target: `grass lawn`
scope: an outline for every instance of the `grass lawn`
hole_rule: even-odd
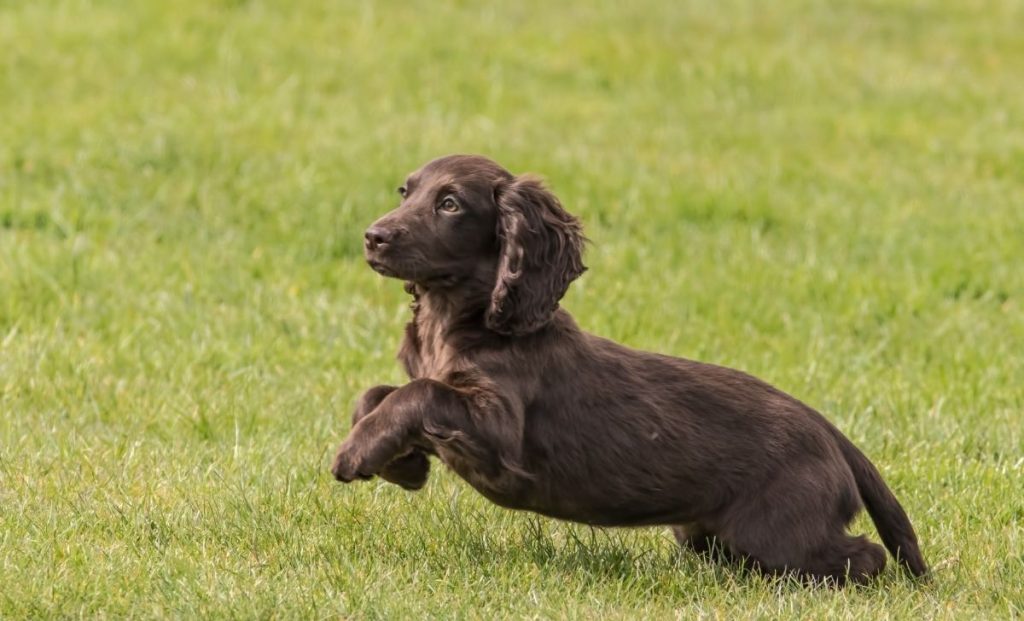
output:
[[[457,618],[1007,618],[1024,613],[1024,4],[944,0],[652,2],[421,2],[0,0],[0,618],[108,617]],[[891,568],[870,587],[836,592],[754,578],[678,554],[666,529],[600,531],[495,508],[442,467],[416,495],[378,481],[342,487],[326,471],[358,393],[373,384],[404,381],[394,357],[408,311],[401,283],[374,275],[360,257],[363,227],[396,204],[395,186],[426,159],[452,152],[485,152],[516,172],[540,172],[587,228],[589,270],[563,301],[584,328],[637,347],[743,368],[821,409],[873,459],[911,516],[935,575],[930,585],[912,585]],[[854,526],[877,537],[863,516]]]

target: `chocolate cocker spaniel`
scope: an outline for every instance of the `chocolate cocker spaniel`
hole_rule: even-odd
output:
[[[887,559],[881,546],[845,531],[853,516],[865,505],[888,551],[916,577],[927,569],[907,515],[870,461],[835,427],[814,409],[760,380],[736,370],[633,349],[582,331],[558,302],[574,279],[583,274],[581,225],[535,177],[513,175],[487,157],[456,155],[433,160],[411,175],[400,189],[401,205],[375,222],[365,233],[365,256],[379,274],[404,280],[415,301],[399,357],[412,381],[402,386],[375,386],[362,395],[353,417],[353,427],[337,453],[331,472],[343,483],[378,476],[412,491],[426,484],[432,454],[490,500],[502,506],[598,526],[670,525],[681,545],[773,573],[793,572],[808,580],[840,584],[865,581],[882,571]]]

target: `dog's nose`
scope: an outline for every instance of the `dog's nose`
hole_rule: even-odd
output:
[[[374,250],[382,246],[390,243],[396,238],[398,234],[397,230],[375,225],[370,227],[365,233],[365,245],[367,249]]]

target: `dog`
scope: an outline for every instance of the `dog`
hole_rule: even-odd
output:
[[[883,571],[887,558],[881,546],[845,532],[854,515],[865,505],[887,549],[913,576],[925,576],[927,568],[909,518],[872,463],[841,432],[811,407],[754,377],[729,368],[632,349],[581,330],[559,303],[571,282],[584,272],[582,225],[535,176],[515,176],[485,156],[455,155],[435,159],[410,175],[400,190],[400,204],[365,231],[365,259],[380,275],[404,280],[414,302],[399,356],[411,381],[402,386],[379,385],[363,393],[354,411],[351,431],[339,448],[331,472],[342,483],[377,476],[413,491],[425,485],[433,455],[487,498],[501,506],[595,526],[670,526],[681,546],[703,553],[719,550],[723,558],[775,575],[786,573],[839,585],[865,582]]]

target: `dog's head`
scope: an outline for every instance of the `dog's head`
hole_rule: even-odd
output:
[[[571,282],[586,270],[582,263],[583,234],[579,221],[562,208],[557,198],[534,177],[513,175],[491,160],[478,156],[454,155],[433,160],[409,176],[400,190],[401,205],[375,222],[365,233],[365,253],[368,263],[380,274],[411,281],[428,289],[438,287],[455,288],[483,280],[492,287],[485,315],[487,328],[506,335],[524,335],[539,329],[548,321]]]

